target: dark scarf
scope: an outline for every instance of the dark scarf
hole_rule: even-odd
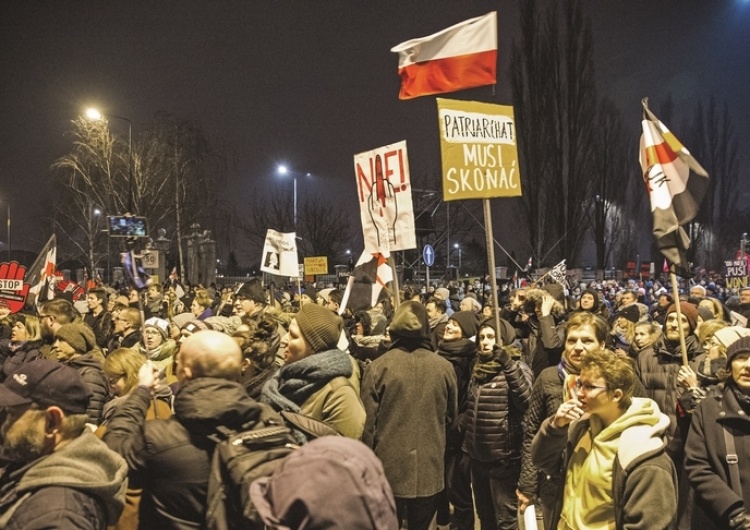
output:
[[[267,381],[261,393],[261,401],[269,404],[276,410],[287,410],[298,413],[302,404],[312,395],[334,378],[341,376],[348,378],[352,375],[353,369],[348,354],[338,349],[334,349],[312,355],[295,362],[285,365]]]
[[[493,352],[485,353],[478,351],[476,361],[473,369],[471,386],[476,386],[481,385],[490,381],[502,371],[502,364],[499,362],[503,355],[507,354],[511,359],[516,358],[520,358],[521,350],[517,347],[512,345],[502,346],[496,344],[493,348]]]
[[[443,357],[452,362],[460,362],[467,359],[472,361],[477,351],[476,344],[469,339],[463,338],[455,341],[440,341],[438,348],[438,353]]]
[[[750,414],[750,396],[742,392],[731,377],[727,381],[727,385],[733,393],[739,405],[746,414]]]

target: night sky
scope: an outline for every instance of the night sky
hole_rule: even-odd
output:
[[[474,16],[497,10],[500,35],[498,81],[494,96],[490,86],[461,93],[457,97],[510,105],[509,60],[512,39],[518,37],[518,4],[514,1],[265,1],[8,1],[0,3],[0,240],[5,241],[5,201],[10,197],[13,208],[13,247],[37,251],[48,235],[37,229],[43,214],[39,198],[49,196],[49,165],[70,150],[69,124],[89,106],[133,120],[134,134],[160,110],[199,123],[214,144],[230,153],[231,170],[226,198],[230,207],[241,212],[254,190],[291,189],[291,182],[275,175],[276,164],[283,163],[314,178],[299,181],[299,198],[317,188],[353,213],[352,221],[359,231],[352,160],[353,154],[405,139],[408,144],[412,177],[440,171],[435,97],[398,101],[397,57],[389,48],[407,39],[424,36]],[[715,97],[718,103],[729,102],[740,142],[742,174],[747,175],[750,147],[750,113],[747,94],[750,78],[750,2],[714,0],[586,0],[583,8],[593,23],[598,89],[615,100],[637,136],[640,122],[640,99],[646,95],[657,102],[671,92],[676,109],[693,109],[698,98]],[[492,201],[497,215],[513,211],[508,199]],[[127,135],[127,124],[112,119],[111,130]],[[502,230],[495,238],[507,245]],[[678,133],[677,124],[667,124]]]

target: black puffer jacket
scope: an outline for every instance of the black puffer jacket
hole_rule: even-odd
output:
[[[35,360],[42,355],[39,350],[43,343],[43,340],[31,341],[26,341],[19,343],[13,343],[9,340],[2,340],[0,343],[0,358],[2,358],[2,374],[0,374],[0,381],[4,380],[24,364]]]
[[[74,357],[74,358],[64,363],[77,370],[91,391],[92,395],[87,410],[88,422],[94,425],[99,425],[102,420],[104,404],[111,398],[110,387],[107,379],[103,371],[101,362],[91,352]]]
[[[654,400],[662,412],[670,417],[670,425],[667,435],[670,442],[666,451],[672,456],[681,458],[683,441],[677,428],[677,405],[680,398],[687,390],[677,384],[677,375],[682,364],[682,359],[679,343],[673,343],[662,336],[652,347],[644,349],[638,356],[636,360],[636,372],[646,391],[646,396]],[[689,361],[693,359],[702,352],[697,339],[694,335],[690,335],[685,338]]]
[[[145,387],[138,387],[125,402],[118,406],[108,425],[104,440],[108,446],[124,457],[132,474],[144,485],[140,508],[140,530],[198,529],[202,527],[207,491],[207,484],[214,445],[208,438],[220,424],[237,429],[244,423],[255,420],[263,413],[279,417],[266,406],[248,397],[241,383],[215,378],[200,378],[185,382],[174,398],[175,415],[167,420],[143,421],[152,396]]]
[[[531,463],[531,446],[535,435],[546,418],[554,414],[563,402],[563,375],[557,365],[543,370],[534,382],[527,411],[524,417],[524,433],[523,437],[521,474],[519,480],[518,489],[528,497],[539,494],[543,502],[554,502],[557,481],[561,477],[542,474]]]
[[[485,462],[520,458],[523,432],[522,427],[522,419],[530,401],[532,378],[531,370],[519,361],[513,360],[507,353],[496,346],[496,353],[492,356],[500,364],[500,372],[488,381],[479,384],[474,377],[470,386],[468,409],[463,417],[465,433],[462,448],[472,459]]]

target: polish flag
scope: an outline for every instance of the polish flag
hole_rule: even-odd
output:
[[[399,72],[402,82],[399,99],[409,99],[421,96],[451,92],[496,83],[497,51],[497,13],[493,11],[485,15],[467,20],[429,36],[410,40],[393,47],[390,52],[399,53]]]

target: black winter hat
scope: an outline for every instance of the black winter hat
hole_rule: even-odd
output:
[[[617,314],[618,317],[622,317],[633,323],[639,322],[640,318],[640,311],[637,304],[632,304],[627,306],[620,309]]]
[[[478,325],[479,325],[476,314],[472,311],[459,311],[453,313],[448,319],[456,321],[461,329],[465,338],[471,338],[475,336],[478,330]]]

